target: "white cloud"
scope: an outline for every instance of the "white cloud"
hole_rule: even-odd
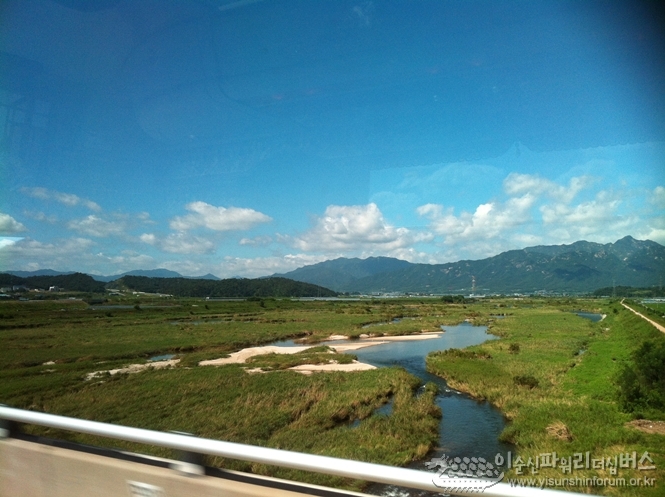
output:
[[[253,246],[262,246],[269,245],[273,241],[272,237],[268,236],[259,236],[252,238],[242,238],[239,242],[240,245]]]
[[[155,268],[155,260],[150,256],[132,251],[126,250],[117,255],[106,255],[102,253],[95,254],[98,259],[103,259],[107,265],[111,264],[113,268],[113,273],[139,269],[151,269]]]
[[[619,199],[615,198],[606,192],[599,192],[594,200],[582,203],[572,206],[561,203],[550,205],[543,205],[540,209],[544,224],[578,225],[596,226],[601,223],[606,228],[609,221],[614,219],[616,210],[620,203]]]
[[[7,214],[0,213],[0,233],[7,234],[12,234],[27,231],[27,228],[21,223],[17,221],[11,216]]]
[[[81,205],[93,211],[98,212],[102,210],[98,204],[88,199],[83,198],[71,193],[66,193],[50,190],[40,187],[29,188],[25,187],[20,189],[26,195],[43,200],[54,200],[69,207]]]
[[[638,233],[638,239],[645,239],[649,240],[654,241],[662,245],[665,245],[665,227],[650,227],[639,235]]]
[[[119,222],[107,221],[95,215],[90,215],[82,219],[70,221],[67,225],[68,228],[82,233],[88,235],[98,237],[118,236],[124,233],[127,225],[123,222]]]
[[[430,234],[416,234],[406,228],[393,226],[387,223],[376,204],[371,203],[366,205],[352,206],[343,206],[331,205],[327,207],[323,216],[316,219],[315,225],[309,230],[301,235],[294,237],[281,237],[286,241],[301,250],[308,252],[360,252],[370,255],[376,253],[388,255],[400,250],[406,249],[415,243],[432,239]]]
[[[0,236],[0,250],[1,250],[6,247],[13,245],[22,239],[23,238],[17,237],[8,237]]]
[[[144,233],[138,237],[142,243],[153,246],[165,252],[182,254],[195,255],[204,254],[214,252],[215,246],[213,242],[203,237],[192,235],[186,232],[180,232],[172,233],[165,237],[160,237],[152,233]]]
[[[155,245],[157,242],[157,237],[153,234],[145,233],[139,236],[139,238],[141,242],[151,245]]]
[[[492,202],[479,205],[473,213],[463,212],[457,217],[452,208],[445,209],[441,204],[427,204],[417,208],[417,213],[421,216],[428,218],[431,222],[430,227],[434,232],[445,237],[445,243],[451,244],[476,240],[496,238],[504,235],[507,230],[532,222],[531,210],[536,200],[532,194],[526,194],[521,197],[511,198],[506,203]]]
[[[636,212],[630,210],[630,206],[623,208],[623,200],[628,198],[624,192],[615,193],[606,191],[599,191],[593,200],[570,205],[559,203],[541,206],[543,226],[547,233],[547,243],[564,243],[576,241],[582,239],[595,241],[601,243],[612,242],[628,234],[638,237],[643,237],[649,232],[649,225],[653,226],[657,218],[649,220],[647,216],[638,216]],[[657,229],[654,234],[658,234]]]
[[[269,216],[249,208],[223,207],[216,207],[200,201],[187,204],[186,209],[192,213],[183,216],[175,217],[170,223],[170,227],[175,230],[184,231],[200,227],[204,227],[216,231],[245,230],[249,229],[258,224],[268,222],[272,220]]]
[[[39,257],[47,255],[73,255],[78,251],[89,249],[95,244],[92,240],[84,238],[71,238],[57,241],[54,243],[43,243],[30,238],[26,238],[12,246],[16,252],[20,251],[21,255],[29,257]]]
[[[23,214],[28,217],[41,222],[46,222],[51,224],[55,224],[58,220],[56,216],[52,215],[47,215],[43,212],[39,211],[34,212],[32,211],[24,211]]]
[[[49,268],[57,270],[85,270],[85,266],[92,261],[89,251],[95,244],[92,240],[84,238],[73,238],[57,240],[51,243],[43,243],[30,238],[25,238],[2,248],[3,265],[10,269],[24,269],[28,270]]]
[[[567,186],[560,185],[550,180],[534,175],[515,173],[511,173],[505,179],[503,183],[504,190],[508,195],[512,196],[528,194],[535,196],[545,195],[564,203],[570,203],[578,193],[586,188],[592,183],[593,179],[589,176],[581,176],[572,178]]]
[[[660,208],[665,209],[665,187],[661,186],[657,186],[650,194],[649,199],[650,203]]]
[[[30,188],[24,187],[20,189],[24,193],[34,198],[38,198],[43,200],[47,200],[51,198],[51,193],[46,188],[38,187]]]
[[[177,233],[172,233],[162,240],[159,243],[160,248],[167,252],[183,254],[201,254],[214,252],[215,248],[213,242],[202,237],[197,236],[193,236],[183,232],[179,232]]]
[[[211,272],[221,278],[228,278],[237,276],[251,278],[259,277],[279,273],[285,273],[304,266],[318,263],[327,260],[329,256],[308,254],[288,254],[283,256],[263,257],[257,258],[225,257],[222,263],[217,267],[213,268]]]

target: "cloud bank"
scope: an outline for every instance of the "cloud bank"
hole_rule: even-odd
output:
[[[387,222],[377,205],[373,202],[366,205],[343,206],[337,205],[329,205],[322,216],[315,218],[313,227],[301,234],[291,237],[281,237],[294,247],[305,252],[335,253],[360,253],[366,255],[380,254],[385,255],[395,255],[410,249],[414,244],[431,239],[429,234],[416,233],[404,227],[396,227]]]
[[[196,201],[186,205],[186,209],[191,213],[184,216],[175,217],[170,223],[170,227],[175,230],[181,231],[185,231],[203,227],[215,231],[247,230],[259,224],[269,222],[273,219],[262,213],[252,209],[231,207],[227,208],[223,207],[216,207],[201,201]]]

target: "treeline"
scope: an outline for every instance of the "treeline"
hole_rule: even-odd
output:
[[[214,280],[179,278],[153,278],[141,276],[124,276],[108,285],[116,287],[125,287],[131,290],[149,293],[159,293],[182,297],[322,297],[329,297],[338,295],[331,290],[319,286],[278,277],[259,279],[236,279]]]
[[[462,295],[444,295],[441,299],[443,302],[448,303],[465,303],[466,301],[465,297]]]
[[[22,286],[28,289],[32,289],[47,290],[52,287],[67,291],[86,292],[101,293],[105,292],[105,283],[97,281],[87,274],[81,273],[76,273],[63,275],[47,276],[32,276],[23,278],[6,273],[0,273],[0,287],[5,287]]]
[[[594,291],[593,296],[612,296],[621,297],[644,298],[665,297],[665,291],[660,287],[643,287],[619,286],[614,287],[604,287]]]

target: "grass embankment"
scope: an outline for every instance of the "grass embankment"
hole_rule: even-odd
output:
[[[568,490],[616,495],[662,495],[665,475],[665,440],[663,435],[650,435],[625,426],[632,416],[620,411],[617,401],[617,377],[635,349],[645,340],[665,340],[665,335],[615,302],[596,310],[607,313],[607,318],[597,324],[547,305],[532,308],[512,309],[509,316],[492,324],[491,331],[503,339],[467,349],[464,353],[454,352],[430,354],[427,362],[429,370],[446,378],[451,386],[488,400],[501,409],[511,421],[500,437],[516,446],[516,453],[527,462],[530,456],[534,461],[539,454],[556,452],[560,456],[569,457],[577,453],[590,452],[590,458],[613,457],[636,451],[638,460],[646,450],[652,458],[657,469],[648,471],[619,468],[617,476],[626,478],[626,487],[567,487]],[[525,468],[526,476],[559,478],[572,477],[613,477],[607,469],[577,469],[566,475],[559,469],[542,469],[534,476]],[[630,477],[643,481],[643,477],[656,478],[656,488],[629,486]],[[519,477],[513,469],[508,477]]]
[[[356,374],[330,373],[307,376],[288,371],[265,374],[247,374],[240,366],[228,365],[220,367],[150,371],[134,375],[120,375],[104,383],[89,384],[46,402],[44,408],[49,412],[163,431],[176,430],[195,434],[202,437],[395,465],[402,465],[425,455],[437,436],[437,412],[432,403],[432,394],[414,398],[413,391],[418,381],[400,369],[375,370]],[[359,488],[359,483],[326,476],[308,475],[231,460],[209,459],[209,464],[227,468],[298,479],[338,487]],[[372,416],[373,411],[391,398],[395,399],[392,416]],[[108,444],[107,440],[76,434],[73,440],[96,445]],[[168,457],[173,455],[169,451],[141,448],[142,452]],[[137,450],[136,445],[114,441],[112,445],[128,450]],[[349,424],[356,419],[365,420],[355,428]],[[51,431],[37,430],[53,436],[64,435]]]
[[[631,299],[627,299],[623,302],[634,310],[662,326],[665,326],[665,303],[648,303],[644,304],[638,301]]]
[[[182,300],[166,307],[151,307],[142,301],[138,307],[91,310],[80,301],[0,303],[0,402],[10,406],[163,431],[182,431],[205,437],[396,465],[402,465],[425,455],[438,439],[439,410],[434,404],[432,390],[417,397],[413,394],[420,380],[398,368],[349,373],[321,373],[308,376],[282,369],[303,363],[352,360],[352,356],[331,354],[321,347],[292,356],[271,355],[252,358],[250,364],[215,367],[197,367],[198,360],[216,358],[240,349],[287,338],[306,337],[315,340],[342,333],[353,337],[363,333],[412,333],[460,321],[467,310],[459,306],[406,302],[358,302],[342,303],[277,301],[237,302],[213,302]],[[359,489],[361,484],[327,476],[307,475],[235,461],[209,460],[210,464],[304,480],[326,485]],[[147,370],[136,374],[108,376],[85,381],[86,374],[145,362],[154,355],[171,353],[182,360],[175,369]],[[170,451],[28,426],[29,432],[170,457]],[[391,416],[373,415],[373,411],[391,398],[395,399]],[[388,322],[399,315],[417,318],[381,327],[362,328],[369,323]],[[246,374],[244,367],[275,370],[265,374]],[[354,420],[363,420],[356,426],[350,425]]]

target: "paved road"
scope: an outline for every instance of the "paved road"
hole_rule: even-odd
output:
[[[625,305],[622,299],[621,303],[624,307],[630,310],[637,315],[641,317],[650,323],[654,326],[660,331],[664,333],[665,333],[665,327],[648,318],[642,314],[636,311],[627,305]]]

